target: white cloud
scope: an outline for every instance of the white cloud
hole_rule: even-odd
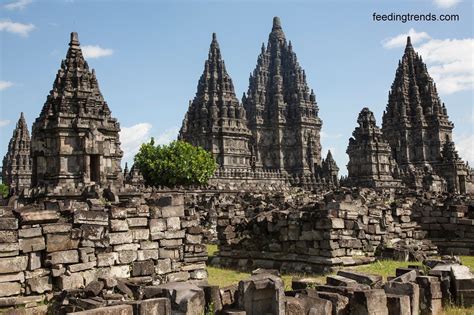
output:
[[[0,127],[2,127],[7,126],[10,122],[10,120],[0,120]]]
[[[454,133],[453,138],[454,138],[455,146],[461,158],[465,161],[469,162],[470,166],[474,166],[474,135],[472,134],[463,134],[458,136]]]
[[[85,58],[98,58],[112,55],[114,51],[112,49],[104,48],[103,48],[98,45],[86,45],[81,47],[83,54]]]
[[[34,1],[30,0],[17,0],[15,1],[14,1],[4,5],[4,9],[5,8],[9,10],[22,10],[26,8],[26,7]]]
[[[428,67],[428,71],[436,83],[438,90],[441,94],[451,94],[460,91],[474,89],[474,65],[472,52],[474,49],[474,38],[458,39],[435,39],[424,32],[418,32],[411,28],[407,33],[398,35],[394,37],[382,41],[382,45],[388,49],[404,46],[406,42],[406,36],[411,36],[412,44],[420,43],[414,48],[422,56]]]
[[[155,143],[158,144],[162,145],[164,144],[168,144],[173,141],[177,139],[177,136],[179,132],[179,128],[169,128],[171,129],[166,130],[155,138]]]
[[[431,37],[425,32],[418,32],[414,29],[412,28],[406,33],[397,35],[397,36],[390,38],[384,39],[382,42],[383,47],[389,49],[400,47],[404,47],[406,45],[407,37],[408,36],[410,36],[411,40],[411,42],[413,45],[425,40],[426,39],[430,39]]]
[[[32,24],[26,24],[15,22],[10,21],[12,20],[5,19],[4,20],[0,20],[0,31],[4,31],[19,35],[25,37],[27,37],[29,32],[31,32],[36,27]]]
[[[1,91],[13,86],[15,84],[11,83],[13,82],[7,81],[0,80],[0,91]]]
[[[342,137],[344,135],[340,134],[329,134],[323,131],[321,131],[320,134],[321,139],[337,139]]]
[[[447,39],[443,40],[433,39],[421,45],[417,50],[423,57],[423,58],[428,65],[430,74],[437,84],[439,92],[443,94],[451,94],[460,91],[473,89],[474,85],[474,67],[472,51],[474,50],[474,38],[468,38],[466,39]]]
[[[153,126],[149,123],[139,123],[130,127],[126,127],[122,128],[120,133],[121,147],[124,152],[124,159],[126,160],[133,159],[134,156],[138,151],[141,145],[149,140],[150,136],[150,131]]]
[[[454,6],[458,4],[462,0],[434,0],[434,3],[437,7],[442,8],[449,8]]]

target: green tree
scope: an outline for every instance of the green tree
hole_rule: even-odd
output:
[[[4,198],[8,197],[9,191],[9,187],[5,184],[1,183],[0,186],[0,196],[2,196]]]
[[[133,160],[140,170],[147,184],[151,186],[157,186],[161,185],[168,186],[200,184],[206,184],[215,171],[217,166],[212,154],[200,147],[196,147],[184,141],[174,141],[167,145],[155,145],[153,137],[150,142],[143,144]]]

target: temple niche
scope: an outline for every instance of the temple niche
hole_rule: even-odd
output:
[[[11,193],[16,194],[21,193],[22,190],[31,186],[32,163],[30,155],[30,147],[31,143],[27,123],[22,112],[13,132],[12,138],[10,140],[7,152],[3,159],[2,172],[2,180],[9,188]]]
[[[395,188],[401,186],[401,181],[396,179],[397,167],[391,156],[391,149],[388,143],[383,139],[381,130],[377,127],[375,118],[373,112],[366,107],[362,109],[358,116],[357,123],[360,125],[354,129],[353,136],[349,140],[349,144],[346,152],[349,157],[347,181],[349,185],[376,188]]]
[[[408,36],[404,54],[399,63],[391,89],[386,110],[383,115],[382,131],[391,148],[392,156],[398,164],[403,182],[411,188],[418,189],[425,189],[429,181],[433,180],[439,188],[440,181],[446,181],[448,192],[459,193],[465,193],[472,188],[469,167],[458,158],[454,157],[454,144],[449,144],[445,150],[446,144],[452,142],[452,132],[454,125],[449,119],[446,107],[441,101],[438,95],[435,83],[429,74],[426,66],[421,57],[415,51]]]
[[[39,116],[33,124],[31,153],[33,161],[32,171],[33,175],[32,180],[34,186],[47,186],[76,187],[97,184],[104,186],[117,186],[122,184],[123,179],[120,164],[123,153],[120,147],[119,135],[120,127],[116,119],[111,116],[111,112],[100,91],[94,70],[90,70],[87,62],[83,57],[77,33],[71,33],[69,47],[66,57],[62,62],[51,90]]]
[[[190,104],[181,128],[178,139],[186,141],[196,146],[200,146],[212,153],[220,168],[227,169],[251,169],[251,157],[249,145],[251,134],[247,126],[245,110],[236,97],[232,80],[227,72],[220,50],[215,32],[212,37],[208,58],[205,63],[204,71],[199,81],[196,96]]]

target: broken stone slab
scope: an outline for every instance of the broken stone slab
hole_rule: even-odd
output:
[[[22,210],[21,208],[16,210],[20,217],[21,223],[24,225],[29,225],[45,223],[54,223],[58,221],[60,217],[59,211],[49,210],[44,210],[30,209]]]
[[[130,305],[117,305],[115,306],[103,307],[84,311],[68,313],[66,314],[70,315],[133,315],[133,307]]]
[[[337,314],[335,315],[343,314],[347,314],[349,310],[349,298],[340,294],[331,292],[317,292],[313,290],[308,290],[309,296],[312,297],[317,297],[330,301],[332,306],[332,314]]]
[[[387,300],[387,306],[389,313],[389,315],[412,315],[410,301],[410,297],[407,295],[386,294]]]
[[[410,282],[414,282],[419,274],[416,270],[411,270],[408,272],[404,273],[401,275],[393,279],[392,281],[405,283]]]
[[[84,291],[85,292],[87,296],[95,296],[99,295],[104,287],[104,283],[105,282],[96,280],[89,283],[85,286]]]
[[[418,275],[423,275],[422,272],[422,270],[417,268],[413,268],[407,267],[408,268],[402,267],[400,268],[396,268],[396,277],[398,277],[406,273],[410,272],[414,270]]]
[[[474,305],[474,276],[470,271],[469,267],[460,265],[452,265],[451,268],[451,279],[455,290],[454,294],[457,304],[460,305],[469,306]]]
[[[84,224],[97,225],[108,226],[109,224],[109,220],[108,215],[106,212],[100,211],[92,211],[76,210],[74,213],[74,223],[77,224]]]
[[[420,290],[418,284],[409,282],[410,283],[404,283],[391,281],[384,284],[383,288],[387,294],[398,295],[405,295],[409,296],[410,300],[411,314],[419,314]]]
[[[209,285],[200,285],[204,292],[205,300],[205,306],[208,311],[211,307],[215,311],[213,312],[218,312],[222,310],[223,307],[221,298],[220,293],[219,286]]]
[[[240,309],[244,309],[248,315],[253,315],[270,313],[278,315],[284,314],[284,285],[282,279],[276,276],[269,274],[257,274],[239,282],[239,296],[238,303]]]
[[[440,283],[437,277],[427,276],[420,276],[415,280],[419,286],[420,290],[420,311],[422,315],[427,314],[441,314],[442,310],[442,296]]]
[[[381,286],[383,277],[379,275],[368,274],[359,272],[345,271],[342,270],[337,272],[337,275],[357,281],[359,283],[368,285],[372,288],[378,288]]]
[[[238,292],[238,284],[234,284],[232,285],[220,288],[220,291],[221,301],[224,308],[228,307],[232,307],[236,305]]]
[[[32,292],[41,294],[47,292],[52,291],[53,288],[51,278],[50,276],[45,276],[41,277],[35,277],[27,280],[26,282],[29,289]]]
[[[165,296],[170,299],[173,311],[181,312],[187,315],[202,314],[205,310],[205,300],[204,291],[196,285],[188,283],[180,282],[173,283],[169,283],[158,286],[163,289]]]
[[[132,304],[135,315],[171,315],[172,313],[171,304],[169,298],[153,298],[155,299],[150,299],[139,301],[137,301]]]
[[[358,282],[352,279],[337,275],[330,275],[326,277],[326,281],[327,285],[336,286],[352,287],[356,287],[360,285]]]
[[[388,315],[387,300],[385,292],[383,289],[373,289],[369,290],[358,290],[354,292],[354,295],[350,302],[351,314],[358,315],[370,315],[374,314],[381,315]]]
[[[308,314],[312,314],[331,315],[332,313],[332,304],[329,300],[321,298],[315,296],[311,296],[311,297],[304,294],[303,294],[298,293],[294,296],[299,299],[304,299],[306,306]]]

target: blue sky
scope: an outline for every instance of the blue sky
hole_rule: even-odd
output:
[[[122,128],[121,138],[126,160],[131,161],[138,145],[152,136],[164,143],[175,138],[190,101],[194,96],[208,51],[212,32],[216,32],[227,69],[233,80],[238,97],[247,91],[249,74],[254,69],[262,42],[267,42],[273,16],[280,16],[287,39],[291,40],[301,66],[306,70],[309,86],[314,89],[323,122],[322,142],[324,155],[330,147],[344,175],[348,158],[345,151],[359,112],[365,105],[374,110],[379,126],[398,62],[403,53],[406,34],[411,34],[415,47],[422,55],[447,107],[449,116],[455,125],[455,140],[462,157],[474,166],[473,63],[474,42],[473,35],[473,3],[466,0],[435,0],[401,1],[392,0],[341,1],[90,1],[72,0],[64,1],[12,0],[0,2],[0,156],[4,155],[19,113],[23,111],[30,126],[39,114],[53,83],[55,75],[67,51],[70,32],[77,31],[89,63],[95,69],[102,93]],[[373,22],[373,13],[392,14],[460,14],[457,22]]]

